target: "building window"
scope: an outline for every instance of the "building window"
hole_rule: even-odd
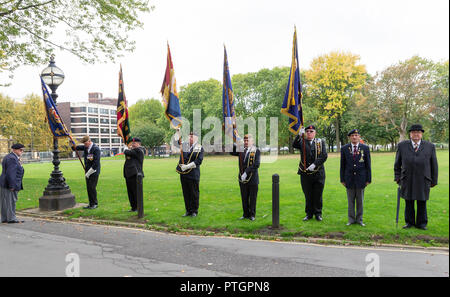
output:
[[[102,134],[109,134],[110,132],[110,130],[106,128],[101,128],[100,130]]]
[[[117,124],[117,119],[111,119],[111,124]]]
[[[91,141],[95,143],[98,143],[98,138],[91,138]]]
[[[111,141],[111,143],[120,143],[120,138],[112,138]]]
[[[109,110],[107,109],[100,108],[100,114],[103,114],[108,115],[109,114]]]
[[[89,123],[98,123],[98,118],[89,118]]]
[[[98,133],[99,129],[97,128],[89,128],[89,133]]]
[[[109,144],[109,139],[107,138],[102,138],[101,141],[102,144]]]
[[[71,118],[71,123],[86,123],[86,118],[84,117],[80,118]]]
[[[88,112],[91,113],[98,113],[98,108],[88,107]]]
[[[71,128],[71,132],[74,133],[87,133],[87,128]]]
[[[100,121],[101,124],[109,124],[109,119],[105,119],[101,118]]]
[[[110,114],[112,115],[116,115],[117,111],[115,110],[110,110]]]
[[[71,106],[70,111],[75,113],[76,112],[86,112],[86,107],[72,107]]]

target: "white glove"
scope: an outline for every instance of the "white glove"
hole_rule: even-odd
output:
[[[246,172],[244,172],[241,176],[241,181],[245,181],[245,180],[247,176]]]
[[[91,175],[97,171],[92,168],[90,168],[85,175],[86,178],[89,178],[90,176]]]
[[[316,167],[315,164],[312,164],[305,170],[309,171],[313,171],[315,168]]]
[[[300,135],[306,134],[305,133],[305,129],[303,126],[301,129],[300,127],[299,134]]]
[[[186,165],[186,169],[196,168],[196,164],[193,162],[190,163]]]

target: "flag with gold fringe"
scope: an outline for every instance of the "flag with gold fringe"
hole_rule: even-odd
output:
[[[281,113],[289,117],[289,131],[295,134],[298,134],[300,129],[304,126],[303,118],[302,101],[302,86],[300,77],[299,64],[297,42],[297,33],[295,28],[294,33],[292,53],[292,60],[287,88],[281,109]]]
[[[119,90],[117,106],[117,134],[122,137],[124,144],[128,145],[130,141],[130,130],[129,121],[128,108],[126,99],[124,91],[124,87],[122,70],[122,66],[120,66],[119,79]]]
[[[226,135],[228,135],[233,138],[233,143],[236,143],[237,140],[240,140],[236,126],[236,118],[234,106],[234,95],[232,87],[228,62],[227,53],[226,49],[224,44],[224,57],[223,80],[223,97],[222,95],[223,107],[224,131]]]
[[[167,61],[165,73],[162,86],[161,88],[162,100],[165,107],[165,114],[166,118],[170,121],[171,126],[175,129],[181,128],[182,123],[181,116],[181,112],[179,100],[178,95],[176,88],[176,81],[174,73],[174,69],[169,46],[167,43],[168,54],[167,52]]]

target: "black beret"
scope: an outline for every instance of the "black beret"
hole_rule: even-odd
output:
[[[351,136],[353,134],[359,134],[359,133],[358,129],[355,129],[351,130],[348,134],[348,136]]]
[[[306,127],[305,130],[305,131],[309,129],[316,130],[315,126],[311,125],[310,125]]]
[[[409,132],[414,131],[419,131],[426,132],[423,129],[422,125],[418,124],[414,124],[410,127]]]
[[[141,139],[137,137],[134,137],[130,140],[133,142],[141,142]]]
[[[26,147],[22,144],[18,143],[14,144],[13,144],[11,148],[14,149],[20,149]]]

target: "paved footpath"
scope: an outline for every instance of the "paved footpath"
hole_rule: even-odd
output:
[[[214,277],[239,276],[258,277],[284,276],[293,277],[307,276],[311,277],[322,276],[334,277],[349,276],[366,276],[366,270],[369,275],[392,276],[430,276],[449,277],[449,254],[446,250],[348,247],[241,239],[221,237],[210,237],[179,235],[120,227],[56,221],[27,217],[24,224],[0,224],[0,276],[64,276],[74,274],[82,276],[155,276]]]

